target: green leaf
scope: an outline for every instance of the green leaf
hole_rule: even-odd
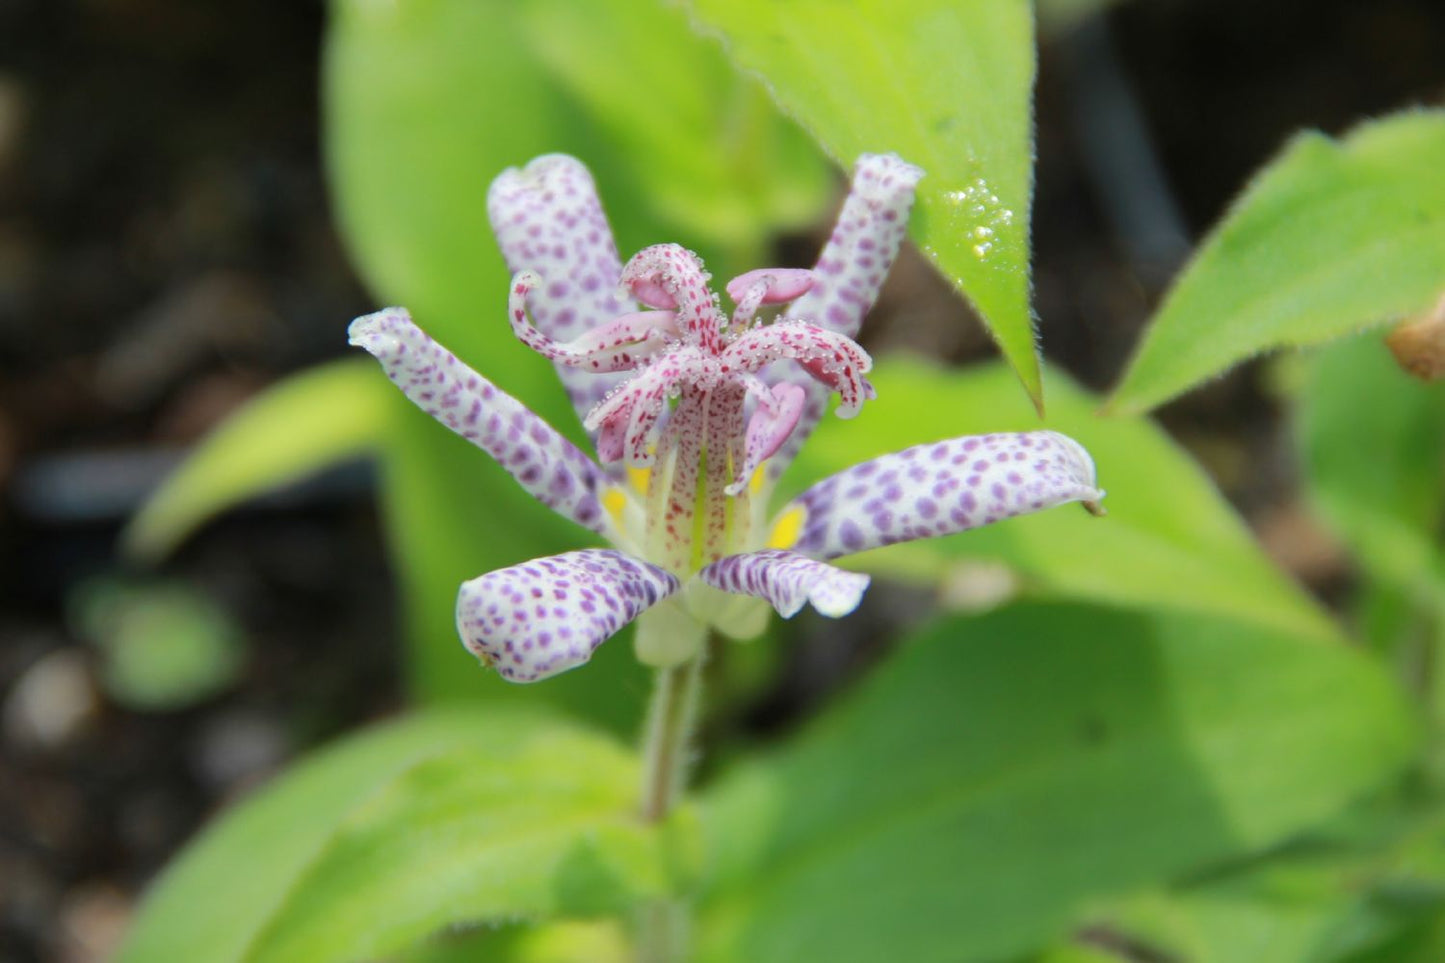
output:
[[[1277,963],[1338,963],[1371,960],[1399,963],[1440,959],[1416,950],[1426,946],[1440,947],[1445,915],[1445,819],[1437,792],[1422,792],[1414,781],[1350,810],[1295,844],[1168,890],[1131,897],[1107,909],[1087,913],[1087,928],[1114,934],[1124,943],[1147,948],[1158,956],[1185,963],[1233,963],[1243,960]]]
[[[590,963],[635,963],[636,957],[627,928],[621,919],[604,919],[561,921],[543,924],[515,924],[484,927],[440,934],[414,946],[397,957],[397,963],[477,963],[482,960],[515,963],[562,963],[566,961],[586,961]]]
[[[818,148],[795,124],[780,115],[758,82],[735,71],[716,45],[695,35],[681,6],[649,0],[584,5],[567,0],[527,0],[522,18],[528,40],[553,76],[590,115],[626,163],[617,172],[651,209],[686,238],[697,238],[754,255],[760,252],[767,230],[812,227],[833,189],[828,168]],[[728,276],[711,257],[708,261],[716,276]]]
[[[1369,577],[1383,580],[1427,610],[1445,614],[1445,572],[1436,539],[1445,519],[1445,445],[1445,384],[1425,385],[1405,375],[1377,338],[1359,338],[1329,346],[1307,362],[1299,395],[1297,423],[1308,494],[1320,513],[1366,567]]]
[[[452,924],[623,912],[645,897],[669,889],[660,834],[637,817],[636,794],[640,776],[631,755],[614,744],[576,733],[525,736],[509,743],[506,734],[494,732],[485,747],[464,747],[415,765],[350,813],[333,833],[306,873],[300,876],[245,958],[254,962],[372,959],[386,956]]]
[[[1187,266],[1154,319],[1110,404],[1114,410],[1131,412],[1149,409],[1255,354],[1276,347],[1314,344],[1426,308],[1445,287],[1445,178],[1440,177],[1440,158],[1445,155],[1445,111],[1415,111],[1362,125],[1339,142],[1314,133],[1299,136],[1258,175]]]
[[[1142,605],[1162,605],[1225,614],[1315,637],[1338,638],[1338,630],[1316,604],[1261,553],[1253,538],[1198,466],[1159,428],[1143,418],[1096,418],[1097,400],[1058,375],[1052,381],[1049,426],[1080,440],[1095,458],[1108,516],[1100,520],[1071,505],[950,537],[905,543],[856,557],[849,563],[888,575],[942,586],[969,575],[964,562],[1003,562],[1022,577],[1025,589],[1079,598]],[[879,393],[860,416],[845,423],[826,417],[784,483],[795,487],[871,457],[908,446],[963,434],[1038,428],[1037,418],[998,365],[951,372],[905,356],[879,359],[871,376]]]
[[[261,922],[272,913],[290,885],[320,851],[343,812],[417,762],[460,745],[470,745],[490,736],[490,722],[474,711],[435,711],[383,726],[329,748],[293,767],[286,775],[214,821],[150,889],[118,957],[120,963],[173,959],[205,961],[238,960]]]
[[[374,448],[385,429],[388,387],[372,364],[349,360],[324,365],[282,380],[253,399],[211,433],[150,498],[127,527],[122,537],[123,552],[138,560],[155,561],[169,552],[205,521],[240,502]]]
[[[213,600],[185,582],[136,582],[100,577],[82,585],[66,599],[68,611],[79,630],[102,652],[101,678],[107,694],[127,708],[142,711],[165,711],[190,707],[226,689],[236,680],[242,664],[243,629]]]
[[[1042,405],[1041,375],[1029,297],[1029,224],[1033,152],[1031,97],[1035,66],[1032,9],[1025,0],[894,0],[868,0],[842,5],[826,0],[696,0],[694,8],[702,26],[720,34],[728,55],[741,67],[761,74],[780,104],[818,138],[826,150],[846,167],[863,152],[895,152],[925,169],[911,226],[913,238],[947,278],[972,301],[1034,401]]]
[[[122,950],[120,961],[336,960],[369,959],[393,953],[454,922],[480,923],[612,910],[636,896],[669,888],[676,870],[660,854],[664,832],[647,828],[634,817],[637,771],[633,758],[613,743],[537,713],[450,711],[422,715],[363,733],[312,758],[211,826],[155,886]],[[668,841],[685,849],[688,824],[682,820],[667,828]]]
[[[902,644],[888,664],[782,753],[734,773],[715,789],[704,814],[716,869],[700,923],[701,960],[962,961],[991,960],[1042,946],[1082,905],[1262,847],[1325,817],[1399,768],[1413,746],[1415,729],[1398,694],[1371,660],[1342,645],[1324,645],[1256,625],[1218,618],[1052,604],[1015,607],[977,620],[949,620]]]

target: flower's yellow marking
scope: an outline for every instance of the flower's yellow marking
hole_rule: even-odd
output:
[[[766,547],[776,549],[787,549],[796,544],[801,534],[806,516],[806,509],[800,504],[789,509],[779,516],[768,537]]]
[[[749,482],[749,491],[751,495],[757,495],[762,488],[765,480],[765,470],[766,461],[755,470],[755,471]]]
[[[624,529],[623,516],[628,502],[628,498],[625,492],[617,487],[607,488],[602,497],[602,504],[613,520],[615,526],[620,533]]]
[[[648,494],[650,481],[652,476],[652,469],[648,467],[628,467],[627,471],[631,485],[638,494],[644,496]]]

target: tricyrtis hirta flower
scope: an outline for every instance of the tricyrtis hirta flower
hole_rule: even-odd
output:
[[[584,663],[599,644],[640,616],[639,656],[656,665],[674,664],[696,655],[709,625],[737,638],[758,633],[767,617],[763,600],[788,617],[808,603],[830,617],[855,609],[869,579],[826,563],[839,556],[916,538],[941,536],[1076,499],[1091,507],[1100,497],[1090,456],[1073,439],[1048,431],[966,437],[919,446],[859,464],[814,485],[773,514],[767,508],[774,484],[837,392],[837,415],[851,418],[872,395],[869,356],[853,339],[901,243],[920,170],[891,155],[862,156],[836,227],[813,269],[762,269],[743,274],[725,285],[735,309],[725,315],[698,256],[676,244],[653,245],[622,265],[588,171],[574,158],[552,154],[502,174],[491,186],[488,211],[513,277],[507,311],[516,337],[554,362],[596,448],[596,461],[426,335],[402,308],[388,309],[353,321],[349,338],[376,356],[389,376],[418,406],[490,454],[542,503],[608,540],[616,548],[575,551],[488,573],[461,585],[457,610],[458,628],[468,647],[510,681],[532,681]],[[769,324],[756,317],[762,305],[789,305]]]

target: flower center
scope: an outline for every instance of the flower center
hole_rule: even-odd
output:
[[[701,260],[677,244],[648,247],[633,257],[622,270],[620,281],[639,302],[654,310],[622,315],[569,343],[556,343],[526,322],[525,299],[541,278],[524,271],[513,282],[510,316],[515,333],[527,345],[560,364],[598,372],[636,372],[589,412],[583,424],[595,433],[599,460],[647,470],[644,552],[650,560],[684,576],[730,552],[752,550],[760,522],[752,506],[751,482],[796,426],[810,389],[796,379],[778,376],[774,362],[794,361],[813,383],[840,393],[839,415],[851,416],[872,391],[864,376],[871,366],[871,358],[850,338],[803,320],[785,319],[766,326],[754,322],[760,305],[785,303],[805,293],[814,284],[811,271],[763,268],[737,277],[726,288],[737,306],[730,320],[722,311]]]

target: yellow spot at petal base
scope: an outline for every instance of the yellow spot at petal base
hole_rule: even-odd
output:
[[[762,489],[765,479],[765,469],[766,461],[754,471],[749,483],[749,491],[751,495],[757,495]]]
[[[652,469],[643,467],[628,467],[627,471],[631,485],[637,493],[644,496],[648,494],[650,482],[652,475]]]
[[[801,534],[806,516],[806,509],[801,505],[790,508],[778,517],[767,539],[766,547],[776,549],[787,549],[796,544]]]
[[[627,505],[628,499],[624,491],[617,488],[609,488],[602,494],[602,504],[620,532],[623,527],[623,514]]]

